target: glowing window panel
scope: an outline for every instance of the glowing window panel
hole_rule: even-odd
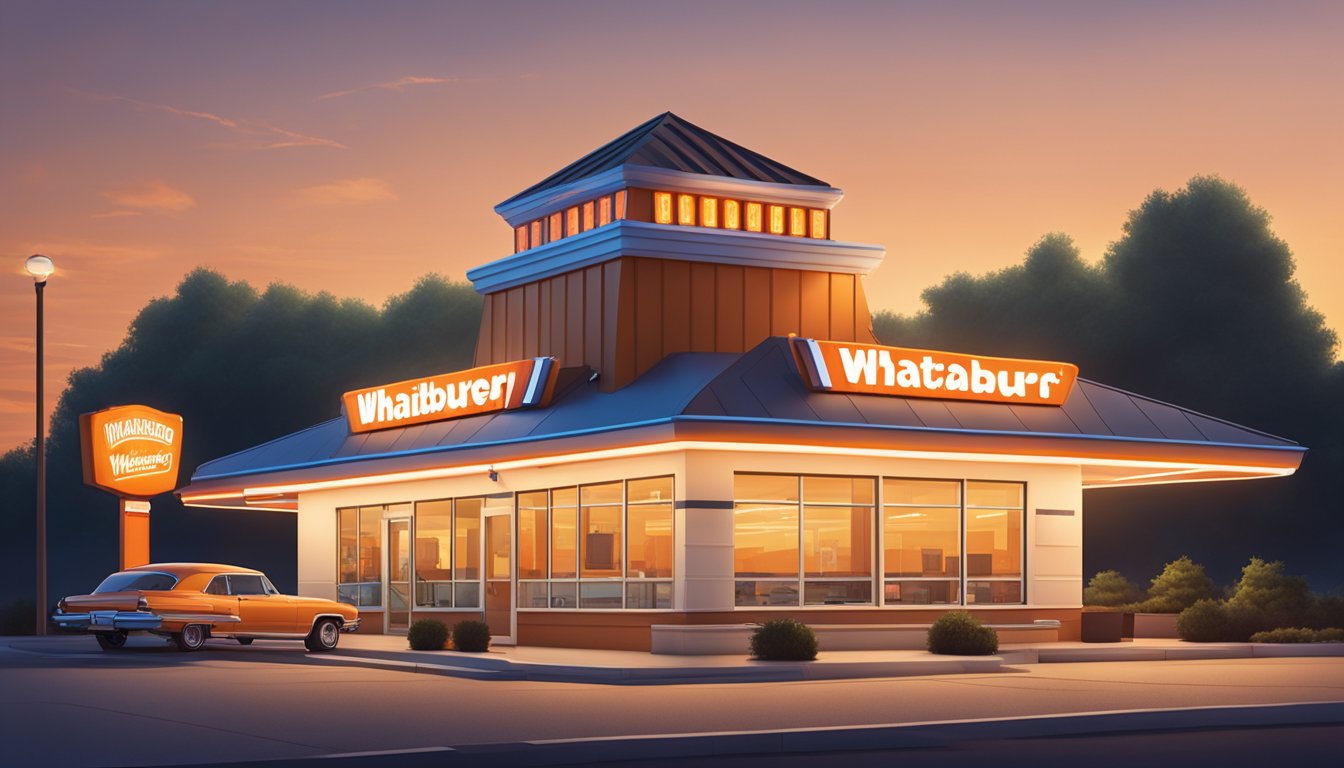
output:
[[[599,200],[598,209],[598,226],[604,226],[612,221],[612,201],[610,196],[605,196]]]
[[[763,231],[763,206],[759,203],[748,202],[746,205],[746,230],[753,232],[759,232]]]
[[[673,213],[672,194],[664,192],[654,192],[654,222],[660,224],[671,224],[673,220]]]
[[[562,237],[562,214],[557,212],[551,215],[549,219],[548,242],[557,240]]]
[[[515,251],[520,252],[529,248],[528,231],[528,227],[524,225],[516,228],[515,233]]]
[[[789,208],[789,234],[792,236],[806,236],[807,232],[807,228],[806,211],[801,208]]]
[[[695,225],[695,198],[691,195],[678,195],[678,212],[678,224],[683,225]]]
[[[771,205],[769,208],[769,232],[772,234],[784,234],[785,230],[785,210],[783,206]]]
[[[582,205],[582,218],[583,230],[586,231],[593,229],[595,225],[595,203],[590,201]]]
[[[740,202],[733,200],[725,200],[723,203],[723,227],[727,229],[741,229],[740,213]]]
[[[810,211],[811,226],[810,227],[810,237],[817,239],[824,239],[827,237],[826,226],[826,211],[814,209]]]
[[[579,209],[577,206],[566,209],[566,223],[565,236],[571,236],[577,234],[579,231],[580,220],[579,215]]]
[[[530,241],[533,246],[542,244],[542,227],[543,223],[542,220],[538,220],[531,222],[530,227],[531,232],[530,237]]]
[[[626,218],[626,190],[621,190],[615,193],[615,204],[614,219],[619,220]]]
[[[701,199],[701,226],[708,227],[718,227],[718,199],[706,197]]]

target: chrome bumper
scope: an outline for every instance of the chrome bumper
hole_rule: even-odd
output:
[[[163,622],[163,618],[153,613],[108,610],[74,614],[58,613],[51,616],[51,623],[59,627],[69,629],[82,629],[92,631],[124,631],[157,629]]]
[[[340,631],[345,632],[353,632],[357,630],[363,617],[357,617],[355,618],[344,622],[340,628]]]

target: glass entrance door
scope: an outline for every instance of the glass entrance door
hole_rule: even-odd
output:
[[[395,518],[386,520],[386,545],[387,561],[386,565],[387,581],[385,600],[385,633],[404,633],[408,630],[410,619],[411,581],[411,535],[409,518]]]
[[[512,563],[512,507],[493,513],[487,510],[485,520],[485,587],[484,616],[495,642],[511,645],[514,641],[514,609]]]

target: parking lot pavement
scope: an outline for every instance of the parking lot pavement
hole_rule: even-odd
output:
[[[453,678],[313,663],[298,644],[258,642],[250,647],[213,640],[202,653],[179,653],[155,639],[140,640],[124,652],[102,654],[90,638],[62,638],[40,643],[0,640],[0,730],[7,765],[143,765],[278,759],[375,750],[432,749],[472,744],[531,740],[849,726],[1140,709],[1344,701],[1344,660],[1333,658],[1244,659],[1010,666],[999,673],[861,680],[645,686],[621,686]]]

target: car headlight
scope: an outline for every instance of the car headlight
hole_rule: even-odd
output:
[[[140,611],[145,612],[149,610],[148,600],[144,596],[140,596],[137,602],[137,610]]]

